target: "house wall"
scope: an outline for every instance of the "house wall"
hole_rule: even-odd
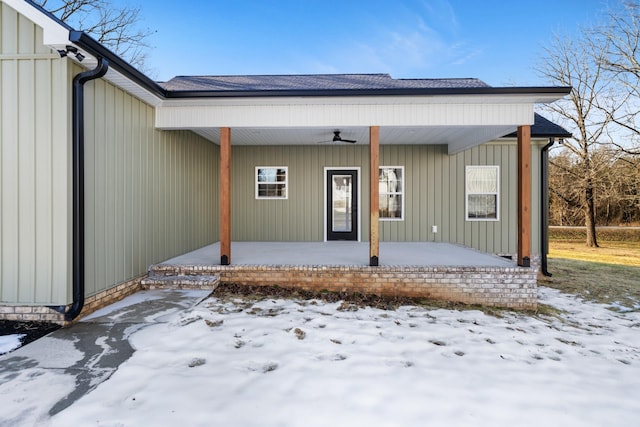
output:
[[[218,240],[218,147],[189,131],[159,131],[154,128],[154,111],[152,107],[103,80],[96,80],[85,84],[85,135],[86,296],[94,295],[145,273],[149,265]],[[42,29],[1,1],[0,11],[0,317],[12,318],[26,313],[30,316],[53,316],[44,311],[30,311],[29,305],[65,305],[71,302],[72,259],[71,162],[71,84],[73,77],[84,69],[44,46]]]
[[[71,275],[70,204],[70,131],[68,63],[42,44],[42,29],[4,3],[0,3],[0,270],[0,304],[66,304]]]
[[[405,166],[405,217],[403,221],[380,221],[381,241],[423,241],[452,242],[495,254],[515,254],[517,241],[517,147],[515,139],[488,143],[450,156],[445,145],[381,145],[380,166]],[[368,146],[327,145],[323,146],[233,146],[232,151],[232,241],[324,241],[324,167],[360,167],[362,240],[368,240],[368,189],[369,159]],[[465,165],[500,165],[500,221],[465,221]],[[289,166],[289,196],[287,200],[255,200],[254,192],[255,166]],[[539,153],[541,140],[532,144],[532,254],[539,254]],[[432,225],[438,225],[438,233],[432,233]]]
[[[361,197],[362,206],[368,206],[369,200],[363,177],[368,177],[368,146],[323,146],[270,146],[266,147],[232,146],[232,240],[243,241],[324,241],[324,167],[360,167]],[[289,166],[289,194],[287,200],[255,200],[255,166]],[[368,215],[363,210],[361,230],[368,236]]]
[[[150,265],[219,240],[218,229],[219,147],[190,131],[161,131],[154,128],[154,108],[102,79],[89,82],[85,86],[85,167],[86,263],[86,294],[91,295],[145,273]],[[71,74],[82,71],[77,65]]]

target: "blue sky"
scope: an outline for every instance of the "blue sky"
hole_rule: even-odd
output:
[[[142,25],[157,31],[150,40],[152,45],[147,64],[151,76],[158,80],[167,80],[176,75],[365,73],[388,73],[397,78],[477,77],[494,86],[545,85],[533,69],[554,32],[572,34],[582,25],[596,22],[607,4],[606,0],[343,0],[182,0],[157,0],[151,3],[134,0],[129,4],[141,6]]]

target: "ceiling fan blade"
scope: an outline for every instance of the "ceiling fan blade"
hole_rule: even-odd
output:
[[[355,143],[357,142],[356,140],[344,139],[340,139],[341,142],[351,143]]]

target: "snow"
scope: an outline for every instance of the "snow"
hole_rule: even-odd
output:
[[[196,307],[174,316],[168,323],[158,323],[133,333],[129,338],[136,352],[104,383],[41,425],[137,426],[141,425],[320,426],[332,425],[401,426],[423,425],[438,426],[533,426],[550,425],[577,426],[636,425],[640,416],[640,312],[619,312],[547,288],[539,288],[541,302],[563,310],[554,316],[536,316],[507,312],[499,318],[475,310],[461,311],[407,306],[391,311],[315,301],[272,299],[259,301],[206,299]]]
[[[21,346],[21,341],[25,334],[13,334],[9,335],[4,335],[0,336],[0,355],[7,353]]]

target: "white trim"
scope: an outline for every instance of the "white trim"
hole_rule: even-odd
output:
[[[495,222],[500,221],[500,165],[466,165],[465,168],[464,180],[465,192],[465,221],[472,222]],[[468,205],[468,197],[469,195],[467,181],[468,168],[483,168],[487,169],[489,168],[497,170],[496,183],[496,193],[471,193],[474,194],[496,194],[496,218],[469,218]]]
[[[369,126],[373,122],[383,126],[505,126],[510,128],[525,124],[532,124],[534,120],[533,103],[478,103],[478,99],[468,102],[447,103],[439,97],[432,98],[416,97],[421,103],[412,102],[411,97],[400,99],[395,104],[384,98],[368,99],[368,103],[362,103],[363,99],[352,97],[334,98],[334,104],[327,104],[328,99],[301,97],[300,98],[232,99],[208,99],[209,105],[188,105],[192,100],[182,100],[187,106],[175,103],[168,107],[166,100],[157,109],[155,127],[162,129],[189,129],[223,127],[263,127],[267,128],[290,127],[321,127],[336,128],[354,126]]]
[[[254,195],[256,200],[288,200],[289,188],[289,173],[288,166],[256,166],[255,169],[253,178],[254,180]],[[285,193],[284,197],[270,196],[259,196],[259,192],[258,187],[259,187],[258,174],[259,169],[285,169],[285,182],[284,180],[285,188]]]
[[[62,47],[70,43],[69,40],[69,30],[43,13],[35,7],[22,0],[1,0],[22,15],[43,29],[43,44],[53,48]]]
[[[406,196],[405,181],[405,167],[403,166],[383,165],[379,165],[379,170],[384,168],[389,169],[402,169],[401,185],[402,191],[400,192],[402,200],[401,214],[401,218],[385,218],[379,217],[379,220],[385,222],[390,222],[405,221],[405,200]],[[381,194],[379,191],[379,197]]]
[[[323,183],[322,181],[324,198],[323,209],[323,230],[324,242],[328,242],[327,235],[327,209],[328,205],[327,182],[328,171],[333,170],[355,170],[357,173],[357,188],[358,192],[357,203],[357,219],[358,223],[357,234],[357,242],[361,241],[362,214],[361,203],[362,194],[361,187],[361,168],[358,166],[346,166],[342,167],[324,167],[323,178]]]

